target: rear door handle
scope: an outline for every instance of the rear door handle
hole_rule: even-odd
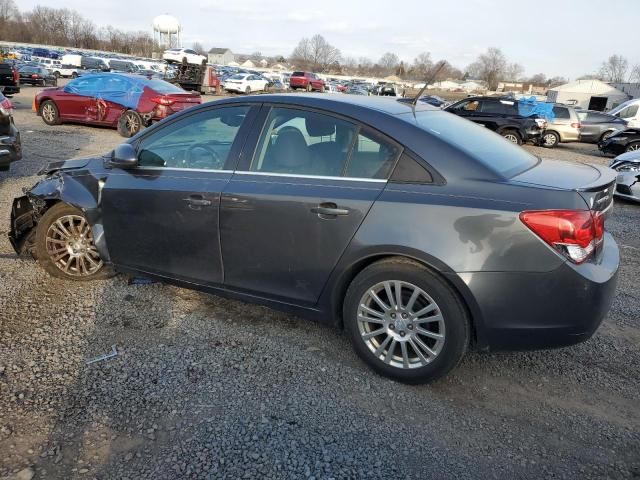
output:
[[[183,199],[185,201],[189,204],[189,206],[197,207],[210,206],[212,205],[212,201],[204,198],[202,195],[192,195],[187,198]]]
[[[338,208],[336,204],[331,202],[320,203],[317,207],[312,208],[311,211],[319,215],[332,216],[344,216],[349,214],[349,210],[340,208]]]

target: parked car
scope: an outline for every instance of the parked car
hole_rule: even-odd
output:
[[[333,84],[326,84],[325,87],[324,91],[327,93],[337,94],[338,93],[343,93],[338,90],[337,85]]]
[[[11,96],[20,92],[20,80],[18,71],[13,64],[5,61],[6,62],[0,62],[0,93],[2,93],[6,96]]]
[[[31,251],[49,274],[66,279],[89,280],[124,272],[275,307],[345,328],[359,356],[378,372],[409,383],[432,380],[455,368],[468,349],[490,350],[559,347],[587,340],[597,329],[614,299],[619,257],[617,245],[604,226],[612,206],[615,172],[606,167],[542,160],[482,127],[427,105],[412,105],[375,97],[364,99],[349,95],[299,96],[285,94],[236,97],[204,104],[151,127],[104,156],[51,163],[43,172],[46,176],[13,203],[9,236],[16,252]]]
[[[585,110],[577,110],[576,112],[581,125],[580,132],[580,141],[591,143],[598,143],[616,131],[625,129],[627,125],[626,121],[616,116],[613,116],[599,111]]]
[[[427,95],[419,98],[419,101],[437,107],[443,107],[447,103],[446,100],[442,99],[441,97],[434,95]]]
[[[105,72],[109,72],[110,68],[104,59],[100,58],[82,56],[80,61],[82,69],[87,70],[91,70]]]
[[[316,91],[323,92],[325,87],[325,81],[312,72],[306,72],[298,71],[292,73],[289,79],[289,85],[292,90],[302,89],[308,91]]]
[[[640,99],[636,98],[628,101],[611,110],[609,114],[619,117],[627,122],[628,126],[634,128],[640,128]]]
[[[553,107],[553,120],[549,121],[542,137],[542,146],[548,148],[554,148],[560,143],[576,142],[581,140],[581,124],[575,109],[571,106],[556,103]]]
[[[472,96],[446,107],[445,111],[449,112],[482,125],[504,137],[511,142],[520,145],[528,142],[539,143],[545,123],[537,122],[535,118],[520,116],[517,101],[509,97],[484,97]]]
[[[20,83],[25,84],[43,86],[57,86],[57,78],[45,68],[40,66],[23,66],[19,71]]]
[[[107,62],[111,71],[123,73],[138,73],[139,69],[133,62],[119,59],[109,59]]]
[[[68,65],[62,64],[57,68],[53,68],[49,71],[57,78],[63,77],[64,78],[76,78],[78,75],[79,69],[73,65]]]
[[[369,95],[369,91],[363,87],[362,86],[354,85],[350,85],[344,93],[352,95],[368,96]]]
[[[35,108],[38,115],[42,117],[44,122],[49,125],[56,125],[64,122],[108,126],[115,127],[122,136],[129,137],[139,132],[143,126],[149,125],[153,121],[160,120],[172,114],[200,103],[201,99],[199,94],[185,91],[167,82],[157,79],[149,79],[141,75],[110,73],[97,73],[78,77],[63,87],[44,90],[35,96]]]
[[[207,60],[207,57],[199,54],[195,51],[191,49],[175,48],[164,51],[162,59],[166,61],[172,63],[184,63],[193,64],[197,65],[206,64]]]
[[[22,158],[20,133],[15,125],[12,114],[13,106],[10,101],[0,91],[0,171],[4,171],[8,170],[11,163]]]
[[[249,74],[243,73],[241,74],[236,74],[231,76],[225,80],[224,85],[225,90],[233,92],[244,93],[248,94],[259,91],[267,91],[269,83],[269,80],[256,74]]]
[[[618,172],[616,188],[614,195],[618,197],[636,202],[640,202],[640,149],[636,149],[620,155],[612,159],[609,164],[609,167]]]
[[[598,147],[600,151],[606,154],[619,155],[626,152],[630,152],[640,150],[640,128],[628,128],[626,129],[617,131],[598,143]]]

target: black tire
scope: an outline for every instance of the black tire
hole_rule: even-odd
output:
[[[47,86],[46,81],[46,79],[42,79],[41,85],[42,87],[46,87]]]
[[[614,133],[616,132],[614,131],[607,131],[602,134],[596,143],[601,143]]]
[[[640,150],[640,142],[636,141],[628,144],[625,149],[625,152],[628,152]]]
[[[71,77],[72,78],[74,79],[78,77],[78,76],[77,72],[73,71],[75,72],[72,72]]]
[[[88,261],[84,261],[84,275],[82,271],[81,263],[78,259],[72,260],[70,256],[68,261],[61,260],[63,264],[69,264],[66,273],[60,259],[56,262],[56,258],[52,258],[51,247],[47,249],[47,245],[60,245],[60,248],[72,248],[56,241],[47,240],[50,227],[59,220],[62,220],[71,216],[84,219],[83,211],[64,203],[57,203],[46,211],[38,223],[35,235],[34,246],[34,255],[43,269],[52,276],[70,280],[83,281],[103,279],[113,276],[114,272],[101,261],[99,256],[91,255],[98,266],[92,265]],[[85,244],[82,248],[94,247],[90,229],[87,225],[89,234],[83,238]]]
[[[501,135],[507,140],[513,143],[518,145],[522,145],[523,141],[521,136],[518,131],[511,129],[505,129],[500,132],[500,136]]]
[[[308,82],[306,89],[307,92],[311,92],[312,90],[312,86],[310,82]]]
[[[325,88],[323,84],[320,89],[320,93],[324,93],[325,92]]]
[[[548,148],[555,148],[560,142],[560,137],[556,132],[552,131],[545,131],[542,136],[541,141],[541,146]]]
[[[251,92],[251,87],[249,86],[247,86],[245,90],[245,94],[249,95]]]
[[[432,381],[445,375],[459,364],[467,349],[470,337],[470,319],[464,306],[455,291],[441,278],[423,265],[408,259],[396,257],[377,262],[369,266],[357,275],[348,288],[343,305],[343,316],[345,328],[349,335],[353,346],[357,354],[378,373],[406,383],[424,383]],[[385,281],[398,281],[415,286],[427,293],[435,303],[441,314],[445,335],[438,353],[425,365],[412,368],[404,368],[387,364],[372,352],[360,332],[358,317],[360,303],[364,295],[374,287]],[[386,328],[386,332],[381,335],[392,336],[391,332],[404,335],[404,331],[398,331],[398,328],[409,328],[407,338],[418,335],[416,322],[415,332],[410,326],[392,328],[384,325],[379,328]],[[391,340],[396,352],[402,342]],[[405,306],[408,301],[403,299]]]
[[[143,121],[141,117],[138,113],[133,110],[128,110],[123,113],[118,121],[117,130],[120,135],[124,137],[129,138],[135,135],[141,130],[143,125]]]
[[[51,100],[45,100],[40,106],[40,115],[45,123],[45,124],[50,125],[58,125],[61,123],[59,117],[59,111],[56,104]]]
[[[60,72],[56,71],[53,74],[56,79],[60,77]]]

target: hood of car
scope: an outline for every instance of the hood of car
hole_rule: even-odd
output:
[[[623,162],[629,162],[640,163],[640,150],[635,150],[637,151],[632,151],[624,153],[616,157],[610,161],[609,166],[611,166],[616,163]]]
[[[39,175],[47,175],[57,171],[66,170],[72,170],[82,168],[86,166],[89,162],[96,157],[87,157],[85,158],[81,158],[66,160],[57,161],[51,162],[38,172]]]

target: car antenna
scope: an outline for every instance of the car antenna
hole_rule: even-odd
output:
[[[419,99],[422,95],[426,89],[428,85],[432,83],[436,78],[439,73],[442,69],[447,63],[447,60],[442,60],[436,65],[435,69],[429,74],[425,80],[424,86],[420,90],[411,103],[414,106],[416,106]]]

